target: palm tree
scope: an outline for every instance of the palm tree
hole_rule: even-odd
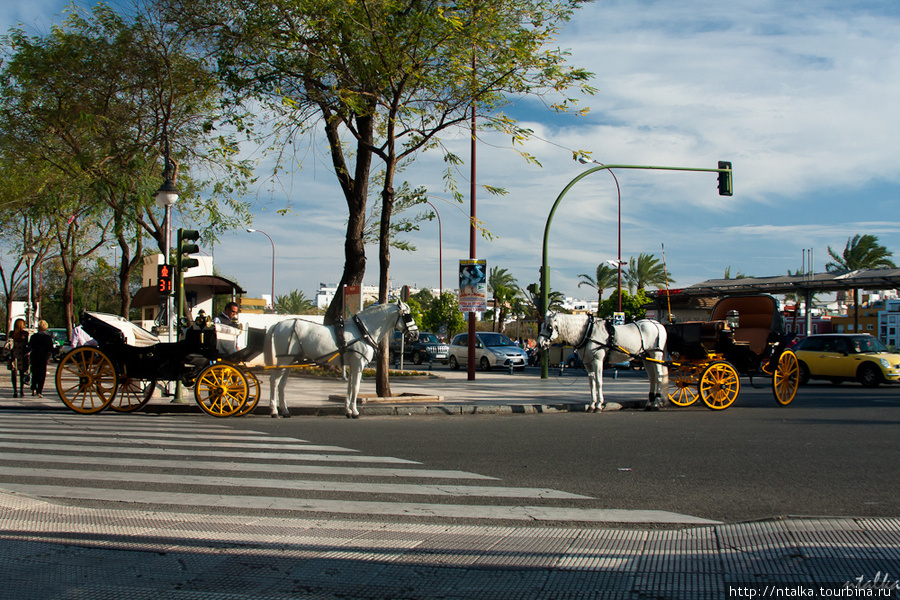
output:
[[[749,276],[739,271],[737,273],[733,278],[731,274],[731,269],[730,264],[725,270],[723,278],[727,280],[732,278],[737,279],[748,278]],[[790,271],[787,273],[790,275]]]
[[[848,240],[840,256],[828,245],[828,253],[834,261],[826,263],[826,271],[831,272],[851,271],[864,269],[895,268],[896,264],[889,258],[894,254],[878,243],[878,238],[873,235],[862,235],[857,234]],[[858,332],[858,288],[853,288],[853,303],[855,311],[855,323],[854,330]]]
[[[496,323],[499,316],[500,324],[500,331],[502,334],[503,328],[503,320],[505,317],[505,312],[512,299],[520,293],[519,287],[516,278],[506,269],[497,267],[493,267],[490,271],[488,278],[488,286],[492,292],[494,305],[494,323],[491,330],[496,330]]]
[[[276,296],[275,307],[276,313],[300,315],[305,314],[316,314],[317,308],[315,302],[305,297],[304,293],[298,290],[294,290],[285,296]]]
[[[840,256],[828,245],[828,253],[834,261],[826,264],[826,270],[830,272],[845,271],[851,271],[861,269],[896,268],[895,263],[889,259],[894,254],[878,243],[878,238],[873,235],[861,235],[857,234],[853,238],[849,238],[843,251]]]
[[[618,283],[618,270],[607,264],[601,262],[596,269],[596,273],[594,278],[587,274],[579,274],[578,277],[582,279],[578,284],[579,289],[584,285],[596,289],[598,294],[598,310],[603,297],[604,290],[608,288],[616,288]]]
[[[541,287],[539,283],[531,283],[526,287],[530,300],[532,316],[538,323],[542,322],[544,317],[538,306],[541,295]],[[566,297],[561,292],[550,289],[548,292],[548,306],[544,311],[545,313],[549,311],[560,311]]]
[[[633,293],[637,290],[644,290],[647,286],[668,287],[668,284],[675,282],[672,278],[667,278],[666,271],[663,263],[652,254],[647,254],[641,253],[636,260],[631,256],[625,276],[629,291]]]

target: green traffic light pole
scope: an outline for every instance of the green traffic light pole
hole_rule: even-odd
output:
[[[177,232],[176,261],[176,281],[175,290],[176,318],[174,326],[177,340],[184,315],[184,272],[188,269],[198,265],[199,261],[186,255],[199,252],[199,247],[195,244],[185,243],[195,241],[199,238],[199,233],[194,230],[180,228]],[[176,380],[175,396],[172,403],[186,403],[183,397],[182,385],[181,380]]]
[[[559,194],[550,211],[545,227],[543,239],[541,277],[541,310],[545,316],[548,312],[549,294],[549,281],[548,258],[549,232],[550,226],[555,213],[561,201],[568,191],[580,180],[593,173],[604,170],[619,169],[644,170],[684,171],[701,172],[716,172],[720,174],[720,195],[731,195],[733,186],[731,163],[721,161],[716,169],[704,168],[678,167],[635,165],[602,165],[588,169],[571,180]],[[546,380],[549,376],[548,351],[542,350],[541,355],[541,378]]]

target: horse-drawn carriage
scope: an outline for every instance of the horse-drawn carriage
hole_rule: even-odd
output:
[[[688,406],[700,399],[712,410],[727,409],[735,400],[740,390],[740,375],[771,377],[773,393],[779,405],[787,405],[794,399],[800,382],[799,360],[787,346],[789,339],[784,335],[784,321],[772,296],[727,297],[716,304],[708,321],[665,324],[649,319],[618,325],[586,315],[547,314],[541,328],[538,342],[545,351],[555,338],[572,344],[582,356],[590,380],[591,398],[590,411],[603,410],[602,367],[607,358],[613,363],[625,360],[642,360],[646,369],[651,387],[646,407],[651,410],[659,408],[662,391],[668,387],[668,399],[677,406]]]
[[[97,413],[109,407],[118,412],[132,412],[140,409],[150,401],[159,381],[181,382],[187,387],[194,386],[194,396],[201,409],[213,416],[221,417],[243,415],[253,410],[259,400],[260,386],[256,376],[240,364],[262,351],[265,331],[250,331],[247,348],[224,355],[219,351],[216,328],[204,317],[198,318],[192,327],[185,329],[181,338],[173,342],[162,342],[154,335],[119,316],[85,311],[80,324],[94,342],[76,347],[61,360],[56,373],[56,388],[61,400],[74,411],[85,414]]]
[[[715,305],[708,321],[674,323],[666,325],[668,340],[667,350],[671,358],[669,401],[678,406],[688,406],[701,399],[708,408],[718,410],[728,408],[736,399],[740,389],[740,375],[757,376],[771,377],[773,394],[779,405],[788,405],[795,397],[800,381],[799,363],[795,354],[787,348],[789,340],[784,331],[784,320],[773,297],[766,295],[725,297]]]

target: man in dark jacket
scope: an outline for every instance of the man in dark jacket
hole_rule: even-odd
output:
[[[42,397],[42,393],[46,378],[48,363],[52,354],[53,348],[53,341],[51,336],[48,332],[48,323],[44,320],[40,320],[38,324],[38,331],[28,340],[28,345],[30,361],[31,379],[31,386],[32,396]]]

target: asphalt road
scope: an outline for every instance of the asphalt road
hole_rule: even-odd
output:
[[[260,418],[229,420],[228,426],[303,438],[317,444],[341,444],[368,454],[394,456],[420,462],[432,469],[462,469],[500,478],[506,486],[550,488],[592,497],[591,505],[598,508],[665,510],[733,523],[788,515],[897,517],[900,513],[898,464],[900,460],[900,386],[866,389],[856,384],[812,384],[802,388],[790,407],[776,406],[766,380],[754,390],[744,378],[741,394],[733,406],[725,411],[711,411],[701,406],[650,412],[627,410],[599,414],[575,413],[491,415],[444,417],[367,417],[357,420],[327,417],[278,420]]]

